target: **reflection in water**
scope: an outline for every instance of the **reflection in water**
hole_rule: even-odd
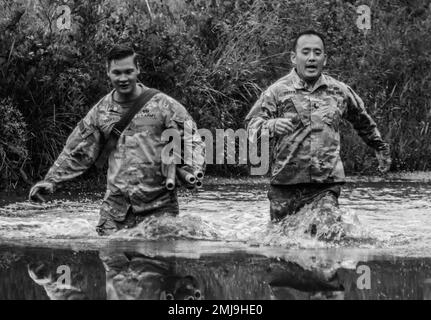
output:
[[[5,247],[0,250],[0,299],[192,299],[224,299],[229,300],[248,299],[253,300],[290,299],[429,299],[429,289],[426,285],[431,277],[431,259],[397,259],[373,260],[358,262],[352,269],[339,266],[330,273],[317,269],[306,269],[296,262],[278,258],[272,258],[244,252],[204,255],[197,259],[173,256],[167,257],[159,257],[137,250],[129,252],[119,249],[84,252],[54,249],[36,249]],[[364,264],[372,270],[370,288],[362,290],[358,286],[358,274],[355,267]],[[57,272],[60,266],[67,266],[70,270],[70,283],[65,282],[62,274]]]
[[[295,263],[272,260],[263,257],[238,254],[209,256],[202,260],[150,257],[138,252],[124,252],[107,248],[99,252],[99,262],[93,254],[93,264],[103,265],[105,273],[105,282],[97,284],[106,287],[106,299],[113,300],[202,300],[206,295],[213,299],[244,299],[248,298],[267,299],[280,299],[331,298],[335,292],[342,292],[343,288],[336,273],[328,280],[321,274],[306,270]],[[28,273],[33,282],[42,287],[50,300],[76,300],[94,298],[89,291],[90,279],[93,275],[88,273],[84,266],[80,264],[80,253],[60,252],[44,259],[40,255],[46,254],[46,250],[38,249],[33,254],[33,261],[27,264]],[[62,267],[70,268],[70,281],[58,274],[58,263],[62,263]],[[76,260],[70,265],[69,255],[73,255]]]
[[[0,247],[0,299],[15,299],[40,300],[53,299],[57,300],[66,299],[75,300],[88,299],[106,299],[105,287],[101,285],[104,281],[103,267],[99,261],[95,252],[75,252],[68,250],[14,248],[7,247]],[[70,270],[70,281],[65,282],[61,280],[62,275],[59,271],[61,266],[67,266]]]
[[[28,266],[28,270],[30,278],[37,284],[43,287],[49,299],[54,300],[88,300],[89,298],[86,293],[85,288],[82,287],[83,283],[75,278],[70,281],[63,281],[56,278],[60,276],[57,274],[52,274],[48,267],[45,263],[41,262],[31,263]],[[72,283],[78,285],[76,286],[72,285]]]
[[[104,278],[103,283],[93,284],[90,279],[94,275],[88,273],[85,266],[79,264],[80,254],[72,253],[78,259],[71,264],[67,257],[70,253],[61,252],[59,257],[63,256],[63,261],[50,258],[41,260],[39,255],[46,250],[38,250],[34,260],[27,264],[28,273],[33,282],[44,289],[48,298],[52,300],[79,300],[94,299],[99,297],[92,297],[89,286],[96,285],[106,289],[106,299],[112,300],[200,300],[204,298],[196,279],[190,275],[183,276],[175,273],[175,264],[174,260],[148,257],[136,252],[123,252],[106,250],[99,252],[99,261],[94,254],[92,264],[98,265],[102,264],[105,272],[104,277],[97,277],[100,279]],[[70,263],[60,265],[65,269],[69,269],[68,278],[58,272],[59,268],[58,263]],[[98,268],[99,276],[103,272]]]
[[[99,254],[106,271],[106,285],[107,299],[112,300],[188,300],[203,299],[198,282],[194,277],[189,275],[183,276],[175,273],[175,264],[166,259],[153,258],[134,252],[104,252]]]
[[[344,289],[336,272],[330,279],[326,279],[320,275],[302,268],[294,264],[290,264],[288,269],[280,270],[273,274],[269,283],[271,290],[272,298],[279,300],[321,300],[344,299]]]

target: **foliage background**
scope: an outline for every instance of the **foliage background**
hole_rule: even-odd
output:
[[[20,180],[29,183],[42,177],[58,155],[68,135],[79,120],[110,88],[105,73],[104,54],[112,43],[130,43],[141,54],[142,82],[170,94],[184,104],[202,129],[243,128],[243,119],[261,92],[270,84],[290,71],[289,49],[296,33],[312,28],[325,33],[329,58],[327,73],[351,85],[363,99],[369,112],[376,121],[384,137],[392,146],[393,170],[429,170],[431,166],[431,145],[430,130],[431,10],[427,0],[366,0],[362,1],[316,0],[147,0],[97,0],[93,1],[73,0],[66,1],[72,10],[72,31],[59,31],[55,25],[60,13],[55,11],[64,1],[44,0],[0,0],[0,177],[2,187],[15,186]],[[375,173],[376,161],[372,152],[356,135],[347,123],[342,128],[342,156],[348,173]],[[371,7],[373,28],[365,34],[356,27],[356,8],[363,3]],[[213,174],[238,175],[247,173],[247,166],[218,165],[208,168]]]

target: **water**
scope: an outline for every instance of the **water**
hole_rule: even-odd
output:
[[[209,186],[197,194],[184,193],[180,198],[181,213],[179,217],[148,218],[137,228],[122,231],[112,237],[99,237],[94,230],[98,217],[101,194],[75,194],[41,205],[30,204],[22,197],[3,197],[0,204],[0,299],[13,298],[55,299],[70,298],[112,299],[116,298],[235,299],[383,299],[419,299],[431,297],[427,280],[431,278],[431,223],[430,206],[431,184],[416,182],[392,182],[388,183],[358,183],[345,185],[340,201],[341,223],[323,219],[318,226],[318,237],[313,237],[306,233],[310,221],[315,221],[315,214],[306,208],[297,215],[277,224],[269,223],[269,205],[266,195],[267,186],[262,184]],[[57,269],[60,265],[71,269],[72,286],[59,286]]]

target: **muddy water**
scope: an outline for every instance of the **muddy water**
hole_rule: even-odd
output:
[[[182,193],[180,197],[181,214],[178,218],[164,217],[156,219],[150,217],[137,228],[118,233],[114,238],[127,239],[158,240],[164,239],[179,240],[237,241],[247,243],[252,246],[264,246],[290,248],[310,248],[345,247],[383,249],[399,253],[404,256],[431,256],[431,184],[407,182],[382,184],[378,183],[365,183],[349,184],[344,187],[340,200],[340,212],[346,225],[345,234],[339,241],[319,241],[305,233],[306,226],[300,223],[310,217],[309,211],[305,207],[302,216],[277,224],[272,224],[269,220],[269,203],[266,196],[267,185],[243,185],[209,186],[198,194]],[[3,242],[24,243],[29,241],[34,245],[42,245],[68,240],[67,243],[82,242],[100,244],[107,240],[98,236],[95,231],[102,194],[77,193],[73,195],[67,195],[42,205],[32,204],[25,200],[25,196],[18,197],[3,196],[3,203],[0,207],[0,238]]]
[[[340,201],[343,223],[330,230],[336,236],[329,238],[315,238],[306,233],[308,223],[314,214],[305,208],[297,217],[275,224],[269,223],[269,208],[265,185],[242,185],[210,186],[197,194],[182,194],[180,201],[182,212],[178,218],[164,217],[157,219],[150,217],[135,229],[123,231],[112,237],[98,237],[94,230],[98,217],[101,194],[76,194],[41,205],[30,204],[22,197],[3,196],[0,212],[0,283],[0,298],[102,298],[150,298],[283,299],[382,299],[386,298],[419,299],[429,297],[427,279],[431,278],[431,185],[426,183],[401,182],[397,183],[358,183],[345,185]],[[64,265],[71,269],[72,286],[59,288],[57,268]],[[190,289],[179,293],[174,290],[182,285]]]

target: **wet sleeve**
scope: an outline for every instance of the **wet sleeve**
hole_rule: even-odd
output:
[[[364,106],[362,99],[349,87],[347,87],[347,107],[344,116],[353,126],[365,143],[369,146],[378,151],[388,150],[389,146],[388,144],[384,142],[374,120],[369,116]]]
[[[167,129],[172,129],[178,132],[178,133],[181,138],[182,146],[181,151],[181,159],[185,169],[191,172],[201,171],[204,172],[206,167],[205,158],[205,145],[198,131],[197,125],[191,116],[184,107],[179,102],[167,96],[164,100],[166,113],[165,118],[165,125]]]
[[[100,151],[100,143],[102,136],[97,124],[97,109],[95,106],[79,123],[70,135],[61,153],[50,169],[45,177],[46,180],[57,184],[74,178],[85,172],[94,163],[98,156]]]
[[[247,127],[248,136],[251,142],[255,142],[259,139],[265,129],[268,132],[270,137],[273,137],[275,132],[275,126],[277,110],[275,95],[271,89],[269,89],[262,93],[260,97],[254,105],[247,116],[246,115],[245,123]]]

